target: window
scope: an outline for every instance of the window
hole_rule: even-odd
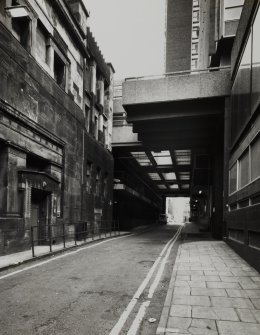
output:
[[[86,104],[85,106],[85,127],[87,131],[88,132],[89,132],[90,122],[90,109]]]
[[[231,136],[232,144],[240,132],[246,122],[250,116],[251,112],[250,106],[251,90],[251,38],[252,34],[250,34],[245,47],[237,73],[232,89],[231,96]]]
[[[255,20],[253,24],[253,43],[252,64],[252,113],[254,113],[259,104],[260,100],[260,51],[259,42],[260,20],[260,12],[259,8],[255,19]]]
[[[66,67],[65,63],[57,53],[58,52],[54,51],[54,78],[58,85],[64,89],[65,89],[66,77]]]
[[[98,80],[96,82],[96,100],[97,104],[102,105],[100,106],[104,106],[104,82],[102,78],[98,78]]]
[[[224,0],[224,19],[223,17],[224,23],[224,30],[223,35],[226,36],[234,36],[236,33],[238,22],[240,18],[244,2],[244,0]]]
[[[235,192],[237,189],[237,163],[236,163],[231,167],[230,171],[229,184],[229,190],[230,194]]]
[[[91,84],[91,93],[96,94],[96,65],[93,63],[90,67]]]
[[[18,17],[12,19],[12,30],[13,34],[18,40],[25,49],[29,51],[30,47],[30,19],[27,17]]]
[[[98,115],[95,115],[94,126],[94,135],[96,140],[98,140]]]
[[[103,137],[104,145],[107,145],[107,129],[106,125],[103,125]]]
[[[104,184],[103,182],[104,186],[104,189],[103,194],[105,199],[108,195],[108,173],[105,173],[104,176]]]
[[[192,59],[191,62],[191,68],[193,69],[197,69],[198,67],[198,59]]]
[[[258,135],[251,143],[250,145],[238,160],[232,167],[229,174],[229,190],[231,194],[238,190],[242,188],[251,182],[260,177],[260,135]]]
[[[193,11],[193,22],[199,22],[199,11],[197,10],[195,11]]]
[[[91,70],[89,66],[86,67],[85,76],[85,89],[89,94],[91,91]]]
[[[192,33],[192,38],[195,39],[199,38],[199,29],[197,28],[193,28]]]
[[[242,10],[242,6],[238,7],[233,7],[225,8],[225,21],[234,20],[239,20]]]
[[[192,54],[198,54],[198,43],[192,43]]]
[[[91,193],[91,184],[92,168],[92,162],[88,161],[87,160],[86,173],[86,189],[87,193]]]
[[[100,178],[101,172],[100,168],[97,168],[96,173],[96,179],[95,192],[96,196],[99,196],[100,194],[100,188],[101,182]]]
[[[258,137],[252,142],[251,147],[251,179],[252,181],[259,177],[260,177],[260,137],[258,134]]]
[[[239,164],[239,178],[238,180],[239,184],[239,188],[241,188],[248,184],[249,182],[249,149],[247,149],[241,157],[238,162]]]

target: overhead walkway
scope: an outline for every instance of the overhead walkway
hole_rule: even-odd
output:
[[[184,196],[191,198],[191,215],[193,220],[199,220],[201,229],[211,230],[215,236],[221,236],[223,182],[224,146],[224,119],[230,95],[230,67],[224,67],[200,70],[170,73],[159,76],[128,78],[122,83],[121,113],[125,113],[126,123],[116,129],[114,145],[115,157],[126,164],[134,166],[140,177],[150,183],[155,191],[163,198],[169,197]]]

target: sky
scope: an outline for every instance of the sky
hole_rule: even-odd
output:
[[[116,72],[115,79],[123,79],[127,77],[131,77],[147,75],[160,74],[164,72],[165,25],[165,0],[85,0],[87,7],[90,12],[89,25],[100,48],[106,61],[112,63]]]

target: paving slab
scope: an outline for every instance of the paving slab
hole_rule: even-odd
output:
[[[182,295],[178,296],[174,295],[173,298],[173,304],[185,305],[194,306],[210,306],[211,304],[209,297],[201,296],[186,296]]]
[[[241,287],[238,282],[207,282],[206,285],[209,288],[215,288],[232,289],[241,289]]]
[[[225,289],[209,288],[192,288],[191,291],[191,295],[198,296],[203,296],[220,297],[226,297],[227,295],[227,293]]]
[[[213,306],[218,307],[226,307],[243,308],[247,308],[254,309],[254,307],[250,299],[244,298],[238,298],[220,297],[213,297],[211,298],[212,304]]]
[[[170,311],[170,316],[185,317],[190,318],[191,316],[191,306],[181,305],[172,305]]]
[[[257,320],[252,312],[252,310],[248,309],[238,309],[236,310],[240,320],[243,322],[250,322],[257,323]]]
[[[260,324],[247,323],[243,322],[239,322],[221,321],[217,321],[218,331],[219,331],[219,335],[259,335],[260,333]]]
[[[199,318],[217,320],[240,321],[239,320],[239,318],[234,308],[228,308],[208,307],[209,308],[199,306],[195,306],[193,307],[192,308],[192,317],[195,318]]]

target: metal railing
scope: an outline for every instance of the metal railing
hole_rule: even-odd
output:
[[[184,75],[195,74],[206,73],[211,72],[228,69],[231,69],[231,66],[223,66],[219,67],[211,67],[202,69],[188,70],[172,72],[168,72],[161,74],[151,75],[147,76],[131,77],[125,78],[125,82],[130,81],[144,80],[155,79],[160,79],[168,77]]]
[[[104,221],[106,220],[98,221],[91,220],[89,221],[79,222],[75,224],[71,225],[63,224],[51,224],[47,225],[31,226],[30,236],[31,244],[32,256],[35,257],[36,249],[37,246],[48,246],[49,252],[53,251],[54,246],[59,245],[62,247],[58,249],[65,249],[66,247],[81,244],[85,242],[90,242],[98,239],[120,235],[119,225],[119,221]]]

